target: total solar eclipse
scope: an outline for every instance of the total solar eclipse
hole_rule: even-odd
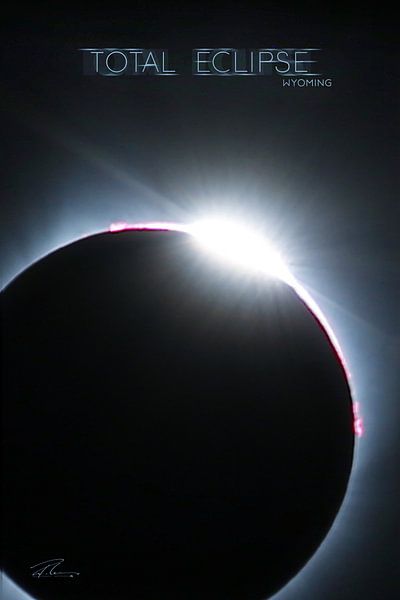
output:
[[[306,564],[327,534],[343,500],[352,466],[354,437],[352,401],[346,371],[333,338],[304,300],[277,259],[261,274],[237,266],[206,250],[189,231],[117,227],[112,232],[94,235],[57,250],[24,271],[2,291],[3,328],[4,510],[3,540],[5,573],[35,598],[138,600],[263,600],[281,588]],[[75,573],[76,577],[33,577],[31,566],[63,558],[59,571]],[[238,256],[246,256],[246,241],[234,236],[230,241]]]

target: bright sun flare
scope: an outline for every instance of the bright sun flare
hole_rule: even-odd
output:
[[[231,262],[251,270],[256,270],[289,283],[290,275],[288,268],[279,254],[260,233],[243,225],[227,220],[205,220],[190,225],[190,233],[206,248],[213,253],[227,259]]]
[[[165,222],[132,223],[122,222],[115,222],[110,225],[109,232],[114,233],[129,230],[164,230],[185,232],[193,236],[196,242],[211,253],[225,259],[232,264],[281,280],[293,289],[318,320],[328,336],[346,373],[350,385],[350,373],[348,369],[338,340],[328,321],[318,305],[303,285],[295,277],[279,253],[260,232],[237,221],[221,219],[206,219],[189,224],[184,224]],[[362,419],[358,413],[358,403],[354,403],[354,423],[355,433],[360,437],[363,433]]]

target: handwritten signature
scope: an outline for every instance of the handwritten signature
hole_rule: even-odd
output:
[[[37,564],[30,567],[31,569],[35,569],[32,573],[32,577],[37,578],[74,578],[80,575],[80,573],[72,571],[57,571],[55,570],[58,566],[64,562],[64,558],[59,558],[55,559],[51,559]]]

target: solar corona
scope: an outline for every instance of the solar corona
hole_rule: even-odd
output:
[[[274,594],[301,570],[327,535],[344,499],[352,466],[355,433],[363,433],[358,403],[353,403],[348,375],[339,343],[318,305],[292,274],[283,257],[259,231],[231,219],[212,218],[185,224],[162,222],[113,222],[107,231],[78,240],[47,255],[20,274],[3,290],[4,330],[4,460],[8,493],[5,499],[5,573],[33,598],[106,598],[246,600],[262,600]]]

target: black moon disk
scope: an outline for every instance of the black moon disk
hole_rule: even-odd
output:
[[[319,322],[289,286],[279,281],[251,275],[211,257],[196,245],[189,234],[166,231],[133,231],[92,236],[52,253],[20,274],[2,293],[3,329],[3,552],[5,573],[35,598],[48,600],[262,600],[274,593],[301,569],[325,537],[342,503],[351,469],[354,443],[352,403],[346,375],[331,342]],[[45,561],[65,559],[55,567]]]

